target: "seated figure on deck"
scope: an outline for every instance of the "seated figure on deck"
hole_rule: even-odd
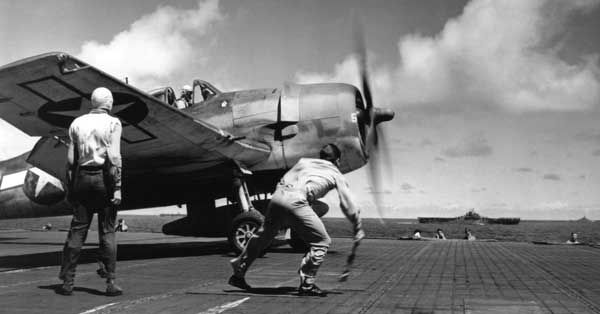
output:
[[[472,233],[470,229],[466,228],[465,229],[465,235],[464,239],[467,240],[476,240],[476,238]]]
[[[566,241],[566,244],[580,244],[580,242],[578,240],[578,234],[574,232],[571,232],[571,234],[570,239]]]
[[[443,233],[442,229],[438,228],[436,231],[435,238],[438,239],[442,240],[446,240],[445,234]]]
[[[118,224],[116,228],[116,231],[119,232],[127,232],[128,230],[128,226],[126,224],[124,219],[123,218],[119,218],[121,219],[118,219]]]
[[[416,229],[413,234],[412,237],[413,240],[420,240],[421,238],[421,231],[418,229]]]

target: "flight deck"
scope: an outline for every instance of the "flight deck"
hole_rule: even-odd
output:
[[[125,295],[114,297],[104,296],[105,283],[96,274],[95,250],[97,246],[97,233],[90,232],[76,275],[74,295],[64,296],[54,293],[61,283],[57,278],[65,232],[36,232],[21,230],[1,230],[0,238],[0,313],[278,313],[590,313],[600,313],[600,249],[588,246],[538,245],[528,243],[451,240],[443,241],[405,241],[385,239],[366,239],[361,243],[348,282],[338,281],[351,247],[351,239],[335,238],[324,264],[320,269],[317,284],[331,293],[326,297],[299,297],[295,290],[299,283],[296,272],[302,255],[283,245],[272,248],[263,258],[259,258],[248,273],[247,280],[255,288],[249,293],[226,284],[231,271],[228,261],[232,256],[224,239],[178,237],[152,233],[119,233],[117,280]]]

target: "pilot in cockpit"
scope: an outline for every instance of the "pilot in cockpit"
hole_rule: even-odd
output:
[[[188,107],[192,105],[193,100],[192,99],[193,94],[193,90],[191,86],[189,85],[184,85],[181,90],[181,97],[176,100],[175,104],[178,109],[183,109]]]

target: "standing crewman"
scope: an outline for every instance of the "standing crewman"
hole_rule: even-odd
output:
[[[245,274],[252,263],[270,243],[282,227],[289,227],[304,241],[310,245],[310,249],[302,259],[299,271],[300,278],[299,295],[314,296],[326,296],[326,292],[318,288],[315,284],[316,274],[324,259],[331,241],[323,223],[311,206],[314,201],[324,196],[332,189],[337,189],[340,201],[340,206],[343,212],[353,225],[354,229],[354,241],[360,241],[365,235],[362,229],[359,211],[351,195],[347,182],[338,168],[341,154],[340,150],[334,144],[328,144],[320,150],[320,159],[303,158],[283,176],[269,204],[264,224],[257,236],[250,239],[246,247],[240,255],[231,261],[234,273],[229,280],[229,284],[245,290],[252,289],[245,281]]]
[[[64,281],[59,293],[66,295],[72,294],[76,267],[94,212],[98,212],[98,229],[100,248],[100,261],[104,266],[106,271],[105,275],[107,282],[106,294],[110,296],[122,295],[122,289],[115,284],[116,252],[115,226],[117,211],[117,207],[121,202],[121,176],[122,164],[120,150],[120,141],[122,130],[121,122],[108,114],[112,110],[113,98],[112,94],[107,88],[99,87],[94,90],[91,97],[92,110],[88,113],[75,119],[69,128],[68,167],[67,179],[68,183],[68,198],[74,207],[73,217],[63,251],[63,258],[59,278]]]

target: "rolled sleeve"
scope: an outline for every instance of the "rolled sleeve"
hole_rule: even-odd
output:
[[[122,126],[120,121],[115,118],[111,126],[110,139],[109,144],[107,148],[107,156],[113,166],[120,167],[122,166],[122,162],[120,150],[120,141],[122,133]]]

